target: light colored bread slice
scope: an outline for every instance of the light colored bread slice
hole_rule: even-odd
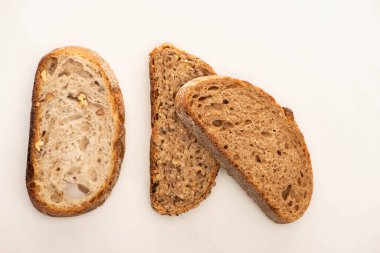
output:
[[[174,104],[176,94],[179,88],[188,81],[197,77],[214,74],[212,68],[200,59],[174,47],[169,44],[163,44],[151,52],[149,65],[151,86],[151,118],[152,130],[150,156],[150,173],[151,177],[150,194],[152,207],[161,214],[172,215],[177,215],[196,207],[210,194],[219,166],[211,155],[183,125],[176,116]]]
[[[38,66],[36,73],[33,92],[26,183],[31,201],[38,210],[52,216],[74,216],[90,211],[103,203],[110,193],[118,177],[124,153],[125,140],[123,99],[116,79],[108,64],[93,51],[78,47],[66,47],[55,50],[43,57]]]
[[[228,77],[212,76],[194,79],[181,88],[176,97],[176,109],[179,116],[188,128],[213,152],[214,156],[220,163],[236,180],[257,203],[270,218],[279,223],[286,223],[291,222],[301,217],[308,207],[312,195],[313,185],[313,178],[310,157],[302,134],[297,126],[291,110],[278,105],[274,99],[262,90],[246,82]]]

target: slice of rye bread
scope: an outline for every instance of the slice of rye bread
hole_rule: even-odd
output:
[[[296,123],[290,109],[279,106],[273,98],[265,92],[247,82],[227,77],[215,76],[194,79],[181,88],[176,97],[176,109],[179,116],[188,128],[213,152],[214,156],[228,172],[242,187],[262,209],[268,217],[278,223],[289,223],[301,217],[306,210],[310,202],[313,188],[313,177],[310,157],[303,136]]]
[[[123,98],[116,79],[108,64],[93,51],[79,47],[64,47],[53,51],[42,58],[36,72],[33,91],[26,182],[29,195],[33,204],[38,210],[51,216],[73,216],[87,212],[101,205],[109,195],[118,177],[124,154],[125,143],[124,114]]]
[[[194,135],[186,129],[176,115],[174,106],[175,96],[179,88],[188,81],[197,77],[215,74],[212,68],[200,59],[174,47],[170,44],[164,44],[151,51],[149,65],[150,71],[151,93],[151,123],[152,129],[150,153],[150,174],[151,178],[150,191],[151,204],[154,210],[164,215],[177,215],[196,207],[210,194],[212,186],[214,185],[219,166],[212,156],[210,152],[199,143]]]

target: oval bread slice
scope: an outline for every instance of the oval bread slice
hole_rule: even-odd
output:
[[[294,120],[293,114],[291,110],[278,105],[272,97],[262,90],[246,82],[228,77],[214,76],[196,78],[189,82],[180,89],[176,97],[176,111],[180,118],[189,129],[212,151],[214,156],[227,171],[237,181],[272,220],[279,223],[286,223],[291,222],[301,217],[306,210],[310,202],[313,188],[313,177],[310,157],[303,136]]]
[[[90,211],[103,203],[110,193],[117,180],[124,154],[125,140],[123,98],[116,79],[108,64],[93,51],[79,47],[64,47],[53,51],[42,58],[36,72],[33,92],[26,183],[30,198],[34,206],[40,211],[52,216],[74,216]]]
[[[198,206],[210,193],[215,181],[219,166],[209,151],[202,146],[194,135],[186,129],[176,115],[174,104],[176,94],[179,88],[187,82],[197,77],[216,74],[212,68],[201,59],[192,55],[169,44],[165,43],[151,51],[149,63],[151,88],[151,118],[152,130],[150,152],[150,174],[151,178],[150,195],[152,208],[163,215],[178,215]]]

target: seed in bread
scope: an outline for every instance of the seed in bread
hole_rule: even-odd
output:
[[[198,78],[189,82],[180,89],[176,98],[176,109],[179,116],[188,128],[213,152],[214,156],[220,163],[236,180],[259,205],[270,218],[279,223],[286,223],[294,221],[303,215],[310,203],[313,187],[313,177],[310,157],[303,136],[294,120],[293,112],[289,109],[280,107],[273,98],[262,90],[246,82],[228,77],[212,76]]]
[[[53,51],[45,56],[40,62],[37,69],[33,91],[29,147],[26,180],[26,184],[31,201],[38,210],[52,216],[71,216],[78,215],[91,210],[102,204],[110,193],[118,177],[120,168],[124,153],[124,109],[122,96],[115,77],[107,63],[94,52],[85,48],[75,47],[65,47]]]

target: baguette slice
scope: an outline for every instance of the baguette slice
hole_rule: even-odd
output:
[[[212,76],[194,79],[181,88],[176,97],[176,109],[179,116],[188,128],[213,152],[214,156],[220,163],[264,211],[268,217],[278,223],[289,223],[301,217],[308,207],[312,195],[313,185],[313,177],[310,157],[303,136],[296,123],[291,110],[278,105],[274,99],[262,90],[246,82],[228,77]]]
[[[109,195],[118,177],[124,154],[125,143],[124,114],[123,98],[116,79],[108,64],[93,51],[79,47],[64,47],[53,51],[42,58],[38,66],[35,77],[33,92],[27,168],[26,177],[26,184],[31,201],[38,210],[51,216],[73,216],[87,212],[101,205]]]
[[[214,185],[219,166],[212,156],[197,140],[195,136],[184,127],[177,117],[174,106],[175,96],[179,88],[188,81],[197,77],[214,74],[213,69],[202,60],[168,44],[163,44],[151,52],[149,65],[150,71],[151,93],[151,121],[152,129],[150,153],[150,174],[151,178],[150,195],[152,208],[161,214],[168,215],[177,215],[196,207],[210,194],[212,186]]]

